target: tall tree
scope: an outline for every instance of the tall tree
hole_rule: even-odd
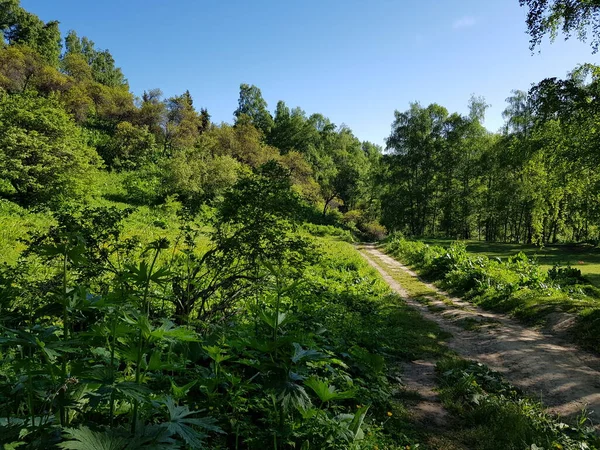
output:
[[[263,132],[265,136],[269,135],[274,124],[273,119],[267,108],[267,104],[263,97],[260,89],[254,85],[240,84],[240,93],[238,103],[238,108],[233,112],[236,119],[236,124],[247,121]]]
[[[40,202],[58,201],[62,198],[71,198],[79,196],[89,187],[90,178],[101,161],[95,151],[87,146],[82,133],[59,103],[52,99],[19,95],[5,96],[0,97],[0,178],[10,183],[18,200],[25,204]]]
[[[126,86],[127,82],[120,68],[116,67],[114,58],[108,50],[102,50],[96,49],[94,42],[85,37],[79,38],[76,32],[71,30],[65,39],[65,44],[66,50],[62,60],[84,59],[90,67],[93,79],[97,82],[110,87],[115,87]]]
[[[8,0],[0,3],[0,24],[3,28],[3,35],[9,44],[19,44],[28,46],[40,54],[46,63],[54,67],[58,67],[62,47],[61,42],[61,38],[58,21],[43,22],[38,16],[28,12],[19,6],[17,1]]]

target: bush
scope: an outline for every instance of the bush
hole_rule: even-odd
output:
[[[127,193],[127,200],[133,204],[142,205],[152,205],[157,204],[164,192],[160,167],[155,164],[148,164],[135,171],[130,172],[124,177],[123,185]]]
[[[356,241],[355,240],[350,231],[337,227],[330,225],[318,225],[310,223],[305,223],[302,228],[307,232],[314,236],[323,237],[334,237],[338,238],[343,241],[351,243]]]
[[[88,193],[92,178],[102,162],[96,151],[86,145],[86,141],[80,129],[58,102],[51,98],[31,97],[24,95],[0,96],[0,180],[10,185],[18,202],[27,205],[35,203],[55,203],[70,199],[79,198]]]
[[[533,449],[550,448],[577,450],[587,448],[595,448],[598,440],[584,416],[576,426],[570,426],[547,414],[541,404],[523,396],[521,392],[504,380],[500,374],[479,363],[453,358],[447,358],[438,362],[436,366],[440,388],[440,396],[445,407],[456,413],[470,430],[469,436],[472,440],[470,448],[493,450],[520,448],[529,448]]]
[[[378,223],[374,222],[370,222],[360,225],[359,229],[362,233],[365,240],[372,241],[379,241],[385,238],[387,231],[384,226]]]
[[[556,265],[548,271],[548,275],[551,279],[557,283],[565,285],[574,285],[583,283],[585,280],[581,273],[580,269],[573,268],[569,266],[565,267],[561,267]]]

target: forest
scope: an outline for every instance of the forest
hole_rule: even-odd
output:
[[[58,21],[45,22],[14,0],[0,0],[0,442],[4,450],[264,449],[599,449],[598,437],[584,412],[577,421],[560,419],[497,372],[462,357],[446,345],[451,333],[413,308],[366,257],[358,242],[380,242],[387,253],[419,271],[419,275],[483,308],[510,313],[528,326],[559,310],[577,316],[572,342],[596,353],[600,290],[576,269],[557,265],[548,272],[523,253],[503,259],[470,256],[461,243],[442,247],[412,241],[425,238],[543,246],[562,244],[598,247],[600,237],[600,66],[581,64],[563,78],[542,79],[528,90],[508,92],[502,130],[485,129],[486,99],[475,95],[465,100],[469,113],[451,112],[441,105],[413,103],[390,114],[391,129],[385,147],[359,139],[349,127],[280,100],[271,110],[258,86],[242,83],[231,123],[213,123],[210,112],[188,90],[169,98],[157,87],[136,95],[111,52],[73,30],[61,30]],[[600,7],[591,1],[576,9],[570,1],[540,2],[520,0],[530,12],[527,21],[532,48],[560,25],[567,36],[596,23]],[[440,402],[454,417],[444,430],[413,420],[420,394],[403,385],[403,368],[417,360],[435,360]],[[424,300],[437,295],[417,276],[401,280],[411,298]]]

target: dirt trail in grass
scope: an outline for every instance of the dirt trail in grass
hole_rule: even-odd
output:
[[[374,268],[378,270],[388,284],[412,306],[420,311],[424,317],[435,322],[445,331],[451,333],[453,337],[447,340],[447,346],[463,357],[484,363],[494,370],[502,373],[509,381],[532,397],[542,400],[551,412],[568,419],[577,417],[584,407],[595,412],[590,418],[600,431],[600,358],[587,353],[557,337],[526,328],[507,316],[484,311],[466,302],[451,297],[434,286],[425,283],[430,293],[417,300],[401,284],[403,279],[407,286],[414,283],[418,277],[412,270],[372,246],[364,246],[360,252]],[[431,383],[432,372],[426,370],[421,380],[411,380],[417,390],[419,383],[426,389]]]

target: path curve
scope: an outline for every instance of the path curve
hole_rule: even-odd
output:
[[[560,338],[527,328],[505,315],[488,312],[458,299],[452,298],[432,285],[430,287],[452,301],[443,302],[432,297],[428,301],[431,308],[411,298],[406,290],[390,275],[389,271],[401,270],[417,278],[416,273],[394,259],[378,250],[373,244],[362,248],[361,255],[378,271],[389,285],[396,292],[411,306],[419,310],[424,317],[435,322],[444,330],[453,335],[446,342],[449,347],[463,357],[480,362],[501,373],[514,385],[520,388],[529,395],[542,401],[550,412],[571,420],[578,416],[583,408],[595,413],[590,418],[596,429],[600,430],[600,358],[585,352]],[[469,331],[458,325],[466,319],[482,324],[476,331]]]

